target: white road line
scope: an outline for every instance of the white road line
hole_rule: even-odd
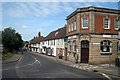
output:
[[[107,78],[107,79],[112,80],[109,76],[103,73],[101,74]]]
[[[36,58],[29,54],[31,57],[35,59],[35,61],[39,63],[40,65],[40,61]]]

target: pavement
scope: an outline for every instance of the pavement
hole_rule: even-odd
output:
[[[19,60],[22,56],[19,51],[18,54],[16,54],[9,59],[2,61],[2,64],[6,64],[15,62]]]
[[[120,72],[120,67],[116,67],[115,64],[109,64],[111,65],[107,64],[102,64],[94,65],[82,63],[76,63],[78,64],[74,63],[76,62],[66,61],[62,59],[59,59],[55,57],[45,55],[38,53],[36,53],[32,52],[32,53],[42,56],[49,58],[51,60],[53,60],[59,63],[72,67],[87,71],[91,72],[95,72],[99,74],[106,74],[114,78],[120,78],[120,73],[117,72]]]

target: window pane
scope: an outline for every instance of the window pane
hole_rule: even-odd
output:
[[[105,40],[101,42],[101,51],[104,52],[112,52],[110,51],[111,41],[107,40],[106,40]]]
[[[84,28],[88,28],[88,18],[83,18],[82,25],[83,23],[82,27]]]
[[[104,29],[109,29],[109,19],[104,19]]]
[[[74,30],[76,30],[76,19],[74,23],[75,27],[74,25]]]
[[[117,18],[115,21],[115,30],[118,30],[119,28],[119,20]]]

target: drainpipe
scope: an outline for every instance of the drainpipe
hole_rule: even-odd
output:
[[[119,27],[118,34],[118,55],[117,55],[120,60],[120,29]]]

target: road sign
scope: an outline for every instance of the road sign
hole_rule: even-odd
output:
[[[120,58],[120,45],[118,48],[118,58]]]
[[[64,42],[67,43],[67,39],[64,39]]]

